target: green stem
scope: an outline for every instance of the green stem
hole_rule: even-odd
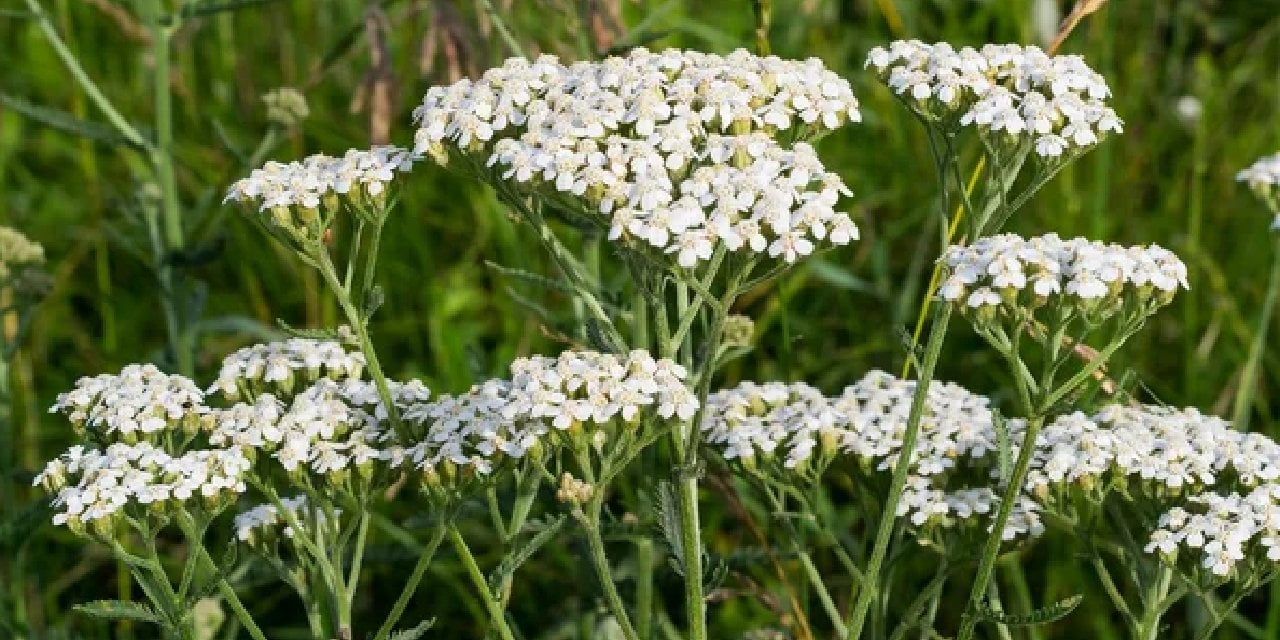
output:
[[[519,57],[526,57],[524,50],[508,28],[506,24],[490,0],[483,0],[483,5],[486,12],[500,36],[512,55]]]
[[[353,551],[353,556],[346,583],[347,588],[346,601],[348,609],[352,606],[360,575],[370,519],[368,509],[362,511],[360,518]]]
[[[589,512],[584,519],[583,526],[587,539],[594,570],[603,589],[606,603],[615,620],[619,626],[624,638],[628,640],[635,640],[639,638],[624,604],[617,590],[612,571],[604,546],[603,538],[600,533],[600,512],[602,508],[602,499],[603,487],[597,487],[597,494],[587,506]]]
[[[987,591],[1003,539],[1004,530],[1017,499],[1021,493],[1034,453],[1034,443],[1044,423],[1044,415],[1035,415],[1028,418],[1026,429],[1012,476],[1010,477],[1000,502],[996,517],[984,546],[975,580],[970,593],[968,609],[964,615],[958,640],[969,640],[973,635],[978,619],[974,614],[975,610],[982,605],[983,596]]]
[[[878,594],[880,573],[887,551],[896,520],[896,510],[905,486],[926,403],[928,390],[931,384],[952,312],[952,304],[942,304],[938,309],[931,326],[924,360],[921,364],[907,424],[902,439],[901,451],[896,461],[888,495],[882,510],[870,558],[857,594],[857,598],[849,616],[848,633],[845,637],[850,640],[860,639],[867,615]]]
[[[1242,372],[1234,403],[1233,424],[1237,430],[1247,431],[1251,415],[1251,405],[1257,389],[1257,379],[1278,295],[1280,295],[1280,235],[1277,235],[1273,249],[1273,261],[1267,291],[1259,318],[1257,331],[1250,348],[1247,360]]]
[[[132,145],[143,148],[150,148],[150,142],[140,134],[136,128],[125,119],[80,65],[77,59],[60,37],[41,4],[35,0],[26,0],[27,6],[54,52],[75,81],[85,92],[116,130]]]
[[[679,514],[681,525],[681,545],[683,553],[683,568],[685,588],[685,601],[687,621],[687,636],[689,640],[707,640],[706,611],[703,584],[702,546],[700,530],[700,517],[698,501],[698,478],[695,470],[688,468],[689,464],[696,464],[696,455],[688,451],[690,455],[681,463],[680,478],[677,485]]]
[[[1173,579],[1173,572],[1168,566],[1161,564],[1155,581],[1147,586],[1143,598],[1144,611],[1138,626],[1137,640],[1157,640],[1159,636],[1161,618],[1164,612],[1164,603]]]
[[[351,299],[350,292],[342,284],[324,245],[316,245],[312,250],[314,260],[320,273],[341,307],[349,324],[355,332],[370,375],[373,379],[380,399],[386,408],[391,422],[400,441],[406,443],[411,441],[401,422],[398,409],[391,392],[389,383],[383,371],[367,327],[367,319]]]
[[[462,561],[473,584],[483,599],[490,618],[491,623],[502,640],[515,640],[515,636],[507,623],[504,612],[500,604],[494,597],[483,574],[480,570],[470,550],[455,524],[448,524],[447,530],[450,541],[457,554]]]
[[[752,0],[752,4],[755,16],[756,22],[755,34],[757,51],[761,56],[768,56],[772,53],[769,41],[769,33],[771,26],[771,0]]]
[[[642,640],[649,640],[652,636],[653,624],[652,624],[654,600],[654,544],[652,539],[645,537],[637,542],[636,555],[636,571],[635,624],[637,636]]]
[[[434,555],[446,532],[446,528],[442,524],[434,530],[412,571],[410,576],[389,614],[375,635],[373,640],[386,640],[403,614],[432,560]]]
[[[238,620],[254,640],[266,640],[266,637],[247,610],[233,588],[215,564],[203,545],[199,545],[198,549],[204,569],[217,575],[217,585],[220,593],[231,608]]]

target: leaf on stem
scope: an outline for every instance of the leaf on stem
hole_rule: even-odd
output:
[[[389,636],[388,640],[417,640],[425,635],[425,633],[433,627],[435,622],[434,618],[420,622],[416,626],[406,629],[398,630],[394,632]]]
[[[34,121],[64,132],[83,137],[113,146],[125,146],[140,148],[118,133],[112,127],[78,118],[70,113],[55,108],[34,104],[19,98],[0,93],[0,106],[8,108]]]
[[[163,624],[163,618],[149,606],[135,602],[116,600],[98,600],[73,606],[75,611],[92,617],[113,620],[129,620],[149,622],[156,624]]]
[[[975,615],[981,619],[1008,626],[1031,626],[1045,624],[1057,621],[1070,614],[1083,600],[1083,595],[1074,595],[1051,605],[1020,615],[1007,615],[982,606],[975,608]]]
[[[552,540],[564,525],[567,516],[562,514],[557,517],[548,519],[545,523],[541,523],[537,532],[529,541],[506,555],[490,576],[489,580],[491,590],[500,598],[502,585],[542,547]]]

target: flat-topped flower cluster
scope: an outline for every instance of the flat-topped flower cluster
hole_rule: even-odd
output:
[[[382,196],[397,172],[406,172],[411,169],[416,158],[410,151],[391,146],[377,146],[367,150],[350,149],[341,158],[320,154],[310,156],[301,161],[286,163],[270,161],[230,187],[224,200],[258,205],[259,211],[283,210],[296,212],[319,209],[328,199],[330,208],[335,206],[331,199],[347,195],[371,198]]]
[[[216,511],[228,506],[236,496],[246,490],[245,478],[251,463],[241,448],[195,450],[173,455],[146,441],[129,444],[117,442],[98,450],[76,445],[49,463],[33,482],[53,494],[54,524],[67,526],[80,533],[92,525],[94,533],[108,535],[112,516],[129,507],[164,510],[177,507],[190,500],[201,499],[206,508]]]
[[[217,379],[208,389],[208,393],[220,392],[230,402],[244,396],[251,399],[261,392],[268,392],[288,397],[299,384],[304,387],[322,377],[338,381],[359,379],[366,363],[363,353],[351,351],[337,341],[293,338],[282,341],[250,345],[233,352],[224,358]]]
[[[511,60],[476,79],[430,89],[416,113],[415,150],[447,163],[451,151],[465,156],[474,167],[493,167],[497,177],[521,191],[533,191],[553,201],[575,203],[572,207],[607,229],[612,237],[673,254],[682,267],[692,267],[710,258],[715,247],[761,254],[791,262],[813,251],[815,242],[846,243],[857,237],[856,224],[833,207],[848,191],[838,176],[826,170],[806,141],[861,116],[849,85],[814,59],[800,62],[755,56],[741,49],[727,56],[672,50],[655,53],[637,47],[626,56],[565,65],[553,56]]]
[[[59,394],[50,412],[62,413],[78,433],[90,432],[97,442],[118,441],[132,443],[173,428],[192,433],[200,430],[207,411],[201,389],[193,382],[183,376],[166,374],[152,364],[125,366],[118,374],[104,374],[80,379],[73,390]]]
[[[745,383],[709,396],[704,430],[706,442],[728,460],[780,480],[794,473],[812,480],[840,456],[847,456],[874,472],[891,472],[900,454],[916,383],[874,370],[836,396],[828,397],[805,383]],[[988,486],[955,488],[957,472],[970,468],[990,469],[989,455],[996,449],[995,417],[987,399],[948,382],[931,384],[920,432],[911,460],[908,484],[897,512],[918,527],[929,525],[947,527],[992,514],[1000,497]],[[1006,539],[1043,532],[1035,503],[1025,496],[1020,499],[1004,534]],[[1018,430],[1017,421],[1010,421],[1010,430]],[[779,459],[782,465],[769,465]]]
[[[948,274],[939,291],[941,299],[973,309],[1005,305],[1035,308],[1052,298],[1095,309],[1108,299],[1130,298],[1145,302],[1155,294],[1158,300],[1167,302],[1178,289],[1188,287],[1186,265],[1170,251],[1155,245],[1127,247],[1079,238],[1065,240],[1053,233],[1027,239],[1010,233],[981,238],[971,246],[949,246],[942,259]]]
[[[1158,553],[1175,563],[1180,548],[1189,550],[1199,568],[1219,578],[1230,576],[1241,564],[1254,561],[1265,566],[1258,574],[1274,571],[1274,563],[1280,561],[1280,485],[1269,483],[1257,487],[1245,495],[1233,492],[1225,495],[1210,493],[1191,497],[1186,505],[1172,508],[1159,518],[1159,528],[1153,532],[1145,549],[1149,553]]]
[[[1122,132],[1122,121],[1106,103],[1111,94],[1105,79],[1087,65],[1082,57],[1073,55],[1051,56],[1034,46],[988,44],[978,49],[964,47],[958,50],[948,43],[930,44],[915,40],[902,40],[870,50],[865,66],[874,67],[884,82],[918,111],[956,126],[974,127],[994,139],[1005,138],[1030,141],[1039,156],[1049,158],[1078,153],[1098,143],[1106,134]]]

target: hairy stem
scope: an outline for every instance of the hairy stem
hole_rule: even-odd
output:
[[[605,550],[603,538],[600,533],[600,513],[602,506],[602,497],[596,496],[587,506],[589,512],[584,519],[584,529],[590,551],[593,567],[604,592],[606,604],[620,628],[624,638],[628,640],[638,640],[639,637],[631,621],[630,616],[617,590],[611,567]],[[597,487],[597,492],[602,493],[601,488]]]

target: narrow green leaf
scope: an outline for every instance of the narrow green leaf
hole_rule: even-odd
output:
[[[521,269],[505,266],[485,260],[486,267],[502,276],[521,281],[544,289],[571,294],[575,293],[573,287],[567,283]]]
[[[0,106],[8,108],[35,121],[55,129],[110,145],[125,145],[132,146],[127,139],[119,134],[112,128],[106,125],[80,119],[68,112],[54,108],[35,104],[19,98],[0,93]]]
[[[657,510],[657,522],[660,529],[672,554],[671,562],[673,567],[680,576],[685,575],[684,569],[686,562],[681,535],[681,522],[679,516],[676,496],[671,483],[663,481],[658,483],[656,504]]]
[[[497,594],[502,584],[522,566],[542,547],[553,539],[563,526],[566,520],[566,516],[562,514],[554,518],[548,520],[527,543],[507,555],[494,571],[490,578],[491,589]]]
[[[146,605],[134,602],[117,600],[98,600],[82,604],[74,605],[74,611],[97,618],[119,620],[131,620],[149,622],[156,624],[162,624],[163,620],[152,608]]]
[[[993,424],[995,428],[997,444],[999,479],[1002,484],[1006,483],[1012,474],[1012,446],[1010,441],[1007,420],[996,410],[993,414]]]

